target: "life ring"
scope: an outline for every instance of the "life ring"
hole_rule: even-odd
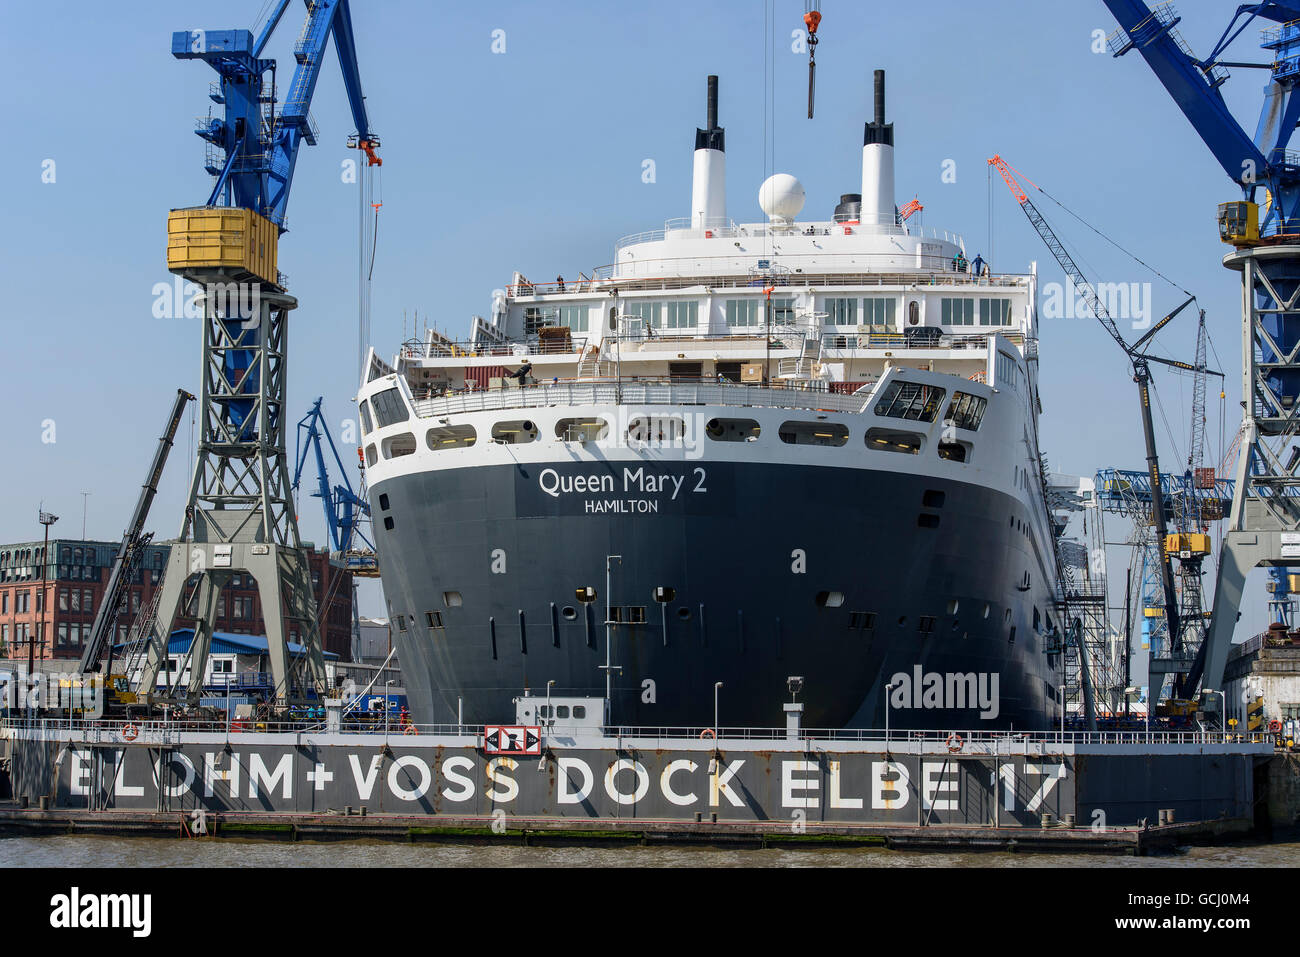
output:
[[[712,738],[716,740],[716,734],[714,730],[710,728],[706,728],[699,735],[700,739],[703,739],[707,737]]]
[[[956,753],[962,750],[964,743],[963,739],[960,734],[953,732],[948,737],[946,741],[946,745],[949,752]]]
[[[120,735],[124,741],[131,742],[136,740],[139,734],[139,729],[137,725],[133,723],[127,723],[122,727]]]
[[[404,728],[403,733],[407,735],[417,735],[419,732],[417,727],[413,724],[407,724]]]
[[[1284,729],[1281,721],[1277,719],[1274,719],[1269,722],[1268,730],[1273,733],[1279,733]]]

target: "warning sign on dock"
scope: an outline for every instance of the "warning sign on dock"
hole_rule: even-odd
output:
[[[510,754],[541,755],[541,741],[540,726],[500,726],[486,725],[484,736],[484,752],[488,754]]]

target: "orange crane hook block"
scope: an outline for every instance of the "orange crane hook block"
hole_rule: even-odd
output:
[[[815,75],[815,49],[818,42],[817,30],[822,18],[821,13],[809,5],[809,9],[805,12],[803,19],[808,31],[809,67],[808,94],[808,118],[812,120],[814,113]]]

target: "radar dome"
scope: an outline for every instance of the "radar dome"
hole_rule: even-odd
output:
[[[774,220],[792,221],[804,206],[806,197],[804,188],[797,178],[789,174],[781,173],[772,176],[763,183],[759,192],[759,203],[764,213]]]

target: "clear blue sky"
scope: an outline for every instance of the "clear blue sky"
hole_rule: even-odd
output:
[[[763,2],[437,4],[412,0],[356,0],[354,18],[367,106],[383,141],[382,216],[373,295],[373,343],[391,354],[415,311],[458,337],[515,270],[545,279],[607,263],[615,238],[687,214],[694,128],[703,122],[704,76],[721,74],[721,123],[727,128],[729,214],[740,221],[759,217],[756,196],[764,171],[764,51],[773,46],[771,153],[776,170],[797,174],[809,192],[805,216],[828,217],[840,193],[857,190],[862,124],[871,110],[871,69],[888,70],[890,119],[896,124],[898,201],[920,197],[926,224],[962,232],[970,250],[990,257],[987,158],[998,151],[1053,195],[1199,296],[1226,372],[1228,409],[1238,403],[1238,284],[1220,262],[1214,207],[1235,191],[1140,59],[1093,53],[1093,32],[1116,27],[1100,0],[955,2],[866,4],[826,0],[818,59],[817,119],[804,119],[806,56],[790,50],[804,5],[777,0],[774,40],[766,39]],[[0,43],[0,103],[10,134],[0,158],[6,341],[0,360],[0,401],[8,453],[0,541],[35,538],[38,502],[62,516],[57,532],[80,534],[83,489],[90,491],[88,534],[119,538],[175,388],[198,389],[200,329],[196,320],[153,318],[153,286],[165,280],[165,213],[204,201],[210,187],[193,121],[208,110],[209,67],[169,56],[172,29],[254,27],[263,0],[137,0],[125,6],[85,2],[8,3]],[[334,427],[352,414],[356,356],[357,194],[339,176],[352,123],[332,51],[312,105],[323,139],[300,154],[279,261],[301,303],[291,326],[290,405],[298,415],[320,394]],[[1045,322],[1042,335],[1043,444],[1055,469],[1089,475],[1099,466],[1143,467],[1136,406],[1124,359],[1093,319]],[[1043,208],[1098,282],[1154,282],[1156,318],[1178,303],[1177,293],[1047,203]],[[993,191],[994,268],[1021,272],[1037,259],[1045,282],[1064,278],[998,181]],[[1181,466],[1187,450],[1191,381],[1161,372],[1158,388],[1175,442],[1159,427],[1165,462]],[[161,538],[176,534],[189,475],[187,422],[150,521]],[[1234,4],[1184,0],[1182,34],[1202,54],[1217,38]],[[1248,72],[1229,81],[1226,95],[1247,129],[1254,130],[1262,78]],[[293,4],[269,49],[287,79],[303,7]],[[1190,315],[1159,338],[1167,353],[1191,359],[1195,322]],[[1263,590],[1252,580],[1242,631],[1264,625]],[[317,502],[303,498],[303,535],[325,540]],[[1217,394],[1211,388],[1211,462],[1219,456]],[[1258,59],[1252,30],[1233,49],[1238,59]],[[492,53],[493,30],[505,30],[505,54]],[[656,182],[642,183],[643,160],[655,160]],[[42,183],[45,160],[54,160],[55,182]],[[948,160],[955,162],[956,182],[940,179]]]

